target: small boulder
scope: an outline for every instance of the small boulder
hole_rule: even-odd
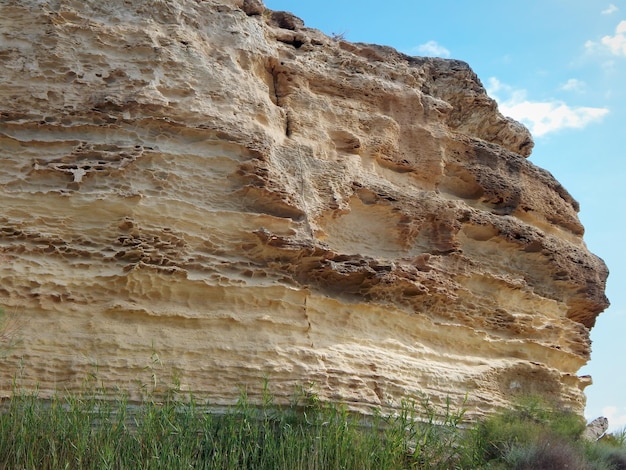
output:
[[[261,15],[265,12],[265,7],[262,0],[244,0],[243,4],[242,9],[248,16]]]
[[[294,31],[303,27],[304,27],[304,21],[291,13],[283,11],[273,11],[271,15],[271,24],[280,28]]]
[[[608,428],[608,419],[605,417],[598,417],[589,423],[586,428],[583,434],[583,438],[590,441],[596,441],[600,439],[606,432]]]

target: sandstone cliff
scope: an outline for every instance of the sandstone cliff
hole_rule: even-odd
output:
[[[425,392],[435,402],[468,396],[468,404],[478,413],[506,404],[518,392],[544,392],[581,411],[588,379],[576,374],[589,358],[589,329],[608,302],[604,296],[605,264],[586,250],[576,202],[550,174],[527,161],[533,142],[526,128],[502,116],[469,66],[461,61],[408,57],[386,47],[333,40],[286,13],[270,12],[252,0],[47,0],[4,0],[0,8],[0,301],[19,328],[21,341],[0,365],[1,394],[10,396],[12,379],[43,394],[79,388],[92,373],[107,387],[122,387],[135,395],[146,387],[162,387],[171,380],[216,404],[234,402],[242,386],[256,392],[266,376],[279,400],[290,396],[297,384],[311,384],[321,399],[340,400],[361,411]]]

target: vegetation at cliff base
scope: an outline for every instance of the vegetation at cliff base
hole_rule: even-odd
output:
[[[437,412],[427,399],[417,402],[404,402],[399,412],[386,416],[379,413],[368,418],[350,414],[344,406],[321,403],[315,396],[298,394],[290,406],[276,406],[266,386],[260,404],[252,405],[244,392],[236,405],[219,413],[174,390],[160,398],[150,397],[139,404],[131,404],[123,395],[114,400],[106,399],[96,390],[44,400],[33,394],[15,393],[0,412],[0,468],[51,469],[65,468],[86,469],[172,469],[195,468],[218,469],[493,469],[626,469],[626,451],[623,434],[597,443],[586,442],[581,437],[585,425],[577,415],[554,409],[535,399],[526,400],[514,409],[505,411],[477,424],[465,423],[463,406],[456,409],[448,403],[444,410]]]

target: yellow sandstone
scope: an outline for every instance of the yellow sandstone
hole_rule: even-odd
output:
[[[254,400],[266,378],[279,401],[288,401],[297,385],[362,412],[425,394],[435,403],[461,402],[466,393],[471,411],[480,414],[511,403],[517,393],[544,393],[581,413],[589,378],[576,376],[590,354],[589,328],[608,303],[603,291],[608,269],[586,248],[576,200],[548,173],[528,161],[534,141],[522,125],[502,116],[470,67],[461,61],[406,56],[390,48],[329,38],[286,12],[272,12],[252,0],[3,0],[0,18],[0,301],[9,320],[19,326],[19,340],[0,362],[0,395],[11,396],[13,383],[42,395],[79,390],[91,376],[107,388],[129,390],[131,398],[175,384],[216,405],[235,403],[243,387]]]

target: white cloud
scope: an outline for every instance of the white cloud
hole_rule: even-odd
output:
[[[527,98],[527,91],[522,89],[517,90],[500,82],[497,78],[491,77],[486,91],[498,102],[500,112],[521,122],[528,126],[533,136],[540,137],[552,132],[570,128],[581,129],[593,122],[599,121],[610,111],[606,108],[578,107],[572,107],[561,101],[556,100],[546,101],[532,101]],[[502,98],[503,93],[507,98]]]
[[[598,120],[608,113],[608,110],[603,108],[593,108],[585,107],[571,108],[562,102],[532,102],[527,100],[504,103],[500,108],[503,114],[510,116],[528,125],[533,135],[539,137],[552,132],[567,128],[583,128],[590,123]]]
[[[446,48],[435,41],[431,40],[423,44],[417,46],[412,49],[412,52],[417,53],[424,56],[445,57],[450,57],[450,51]]]
[[[614,13],[618,11],[620,9],[613,4],[609,4],[609,5],[606,9],[601,12],[604,15],[609,15]]]
[[[586,83],[585,82],[574,78],[569,78],[566,82],[562,84],[559,88],[564,91],[570,91],[581,92],[585,89],[586,85]]]
[[[621,21],[616,28],[616,32],[614,36],[604,36],[601,40],[602,44],[608,47],[614,55],[622,55],[626,56],[626,21]]]
[[[614,55],[621,56],[626,56],[626,20],[622,20],[618,25],[613,36],[608,35],[601,38],[600,43],[589,40],[585,42],[585,47],[589,52],[593,53],[603,49],[607,50]]]
[[[626,427],[626,408],[619,409],[618,407],[614,406],[607,406],[602,409],[602,415],[608,419],[609,425],[609,431],[615,431]]]
[[[595,41],[587,40],[584,45],[584,46],[587,50],[592,51],[597,47],[597,43],[593,42]]]

